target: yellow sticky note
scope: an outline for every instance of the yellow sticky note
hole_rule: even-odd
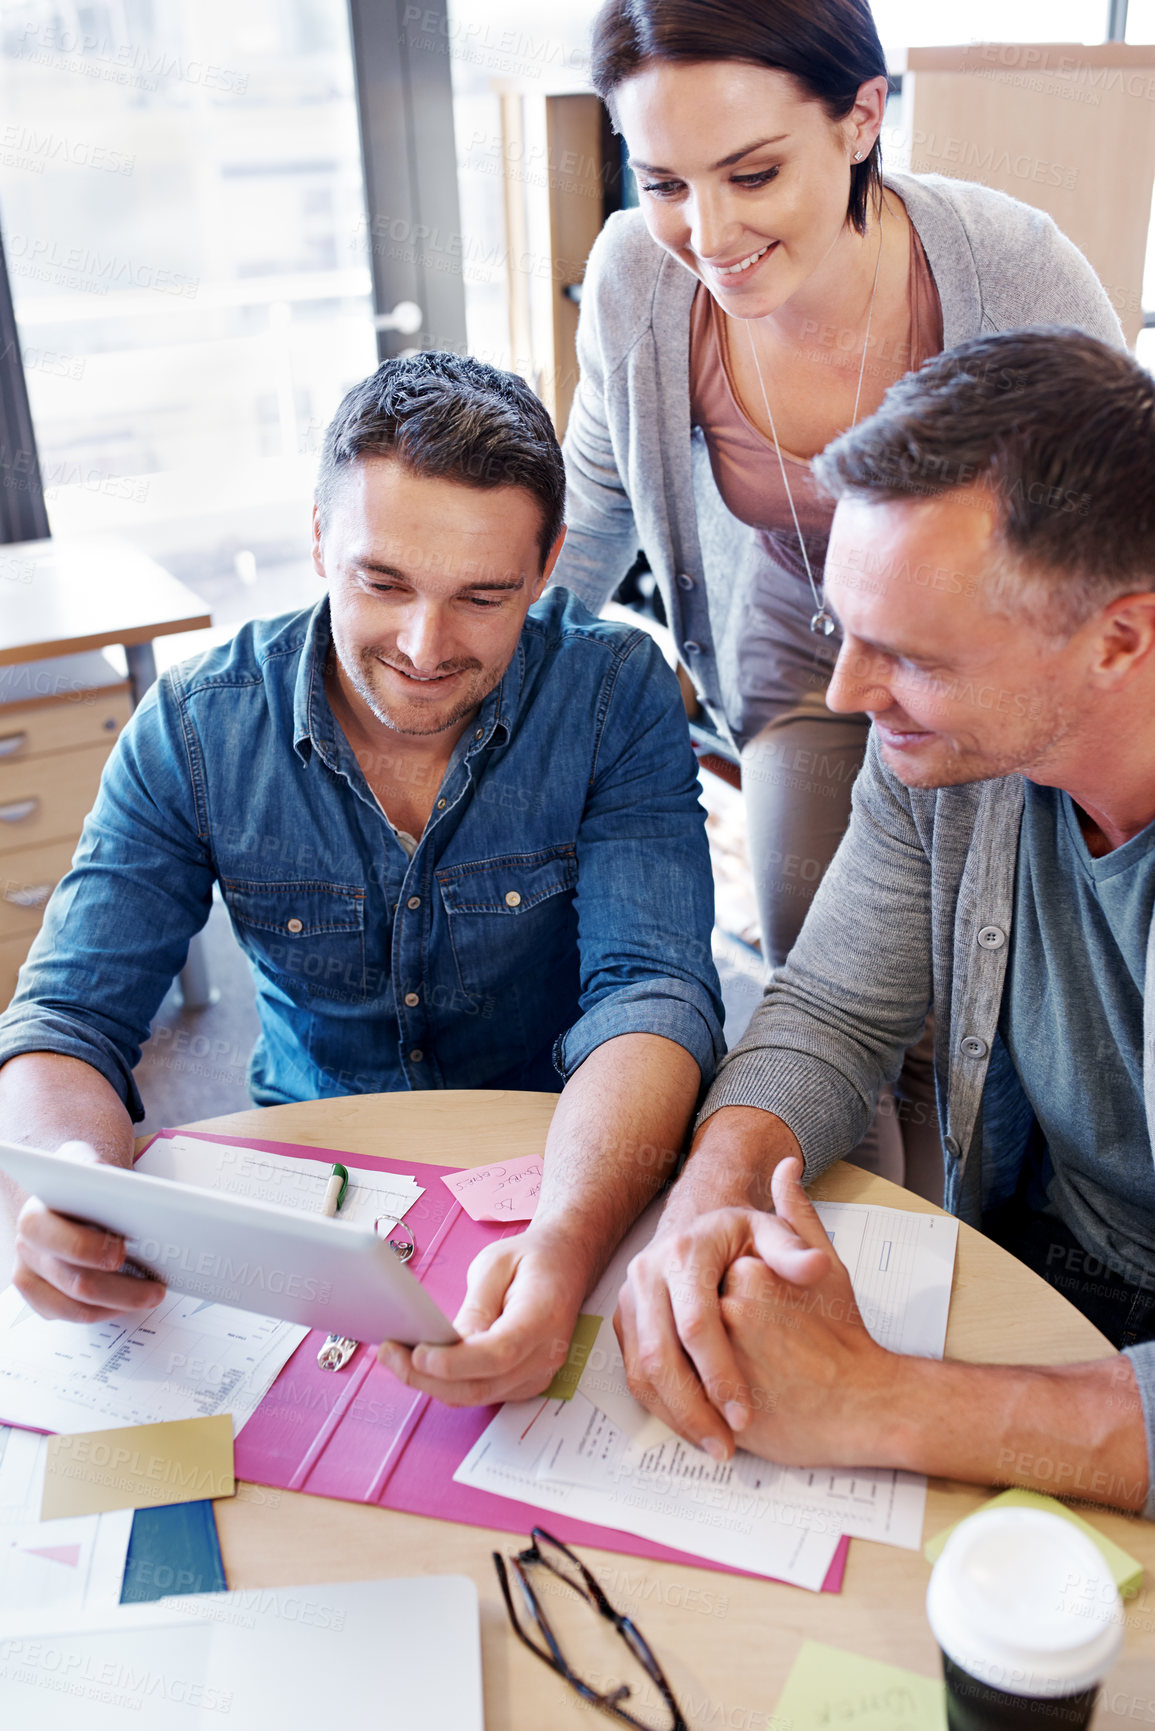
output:
[[[41,1520],[127,1509],[143,1509],[235,1494],[233,1424],[229,1414],[49,1437]]]
[[[600,1316],[584,1313],[578,1317],[565,1362],[558,1370],[545,1393],[545,1398],[553,1400],[570,1400],[576,1392],[581,1375],[598,1336],[602,1320]]]
[[[1016,1507],[1038,1509],[1059,1515],[1083,1532],[1097,1545],[1107,1562],[1121,1597],[1132,1597],[1138,1590],[1143,1580],[1143,1565],[1064,1504],[1051,1497],[1025,1489],[1012,1488],[1004,1492],[982,1505],[983,1509],[1002,1507]],[[931,1563],[936,1562],[950,1535],[961,1521],[934,1536],[924,1545],[924,1554]]]
[[[947,1731],[943,1681],[809,1640],[799,1652],[775,1711],[775,1724],[789,1725],[793,1731],[830,1731],[831,1727],[846,1725],[864,1731]]]

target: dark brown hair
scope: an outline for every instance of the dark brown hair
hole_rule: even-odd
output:
[[[543,404],[521,378],[471,357],[436,350],[389,360],[347,393],[325,433],[316,485],[316,499],[323,526],[342,471],[363,456],[393,457],[417,475],[445,478],[480,490],[513,485],[534,494],[542,510],[541,548],[543,564],[564,522],[566,482],[563,460],[550,417]]]
[[[1155,378],[1128,353],[1073,328],[1052,327],[1015,330],[974,339],[929,360],[890,388],[876,413],[831,443],[813,464],[815,476],[828,496],[885,500],[939,496],[964,486],[985,489],[1000,512],[1000,538],[1010,563],[1001,588],[1021,597],[1025,577],[1037,573],[1049,583],[1056,625],[1070,632],[1115,596],[1155,590]]]
[[[861,83],[887,74],[885,57],[867,0],[606,0],[594,21],[591,54],[591,80],[608,107],[614,89],[651,61],[691,62],[740,61],[783,72],[794,78],[810,97],[822,103],[831,121],[844,120],[854,107]],[[881,196],[881,155],[878,141],[864,161],[852,166],[848,219],[859,233],[865,233],[870,203]]]

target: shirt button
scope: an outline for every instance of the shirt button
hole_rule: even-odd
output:
[[[693,577],[685,573],[680,573],[677,578],[678,586],[685,591],[691,591],[695,586],[695,581]]]
[[[406,905],[408,909],[415,910],[421,906],[421,898],[417,895],[411,895],[407,900]]]
[[[474,740],[481,740],[484,736],[484,728],[479,728],[475,731]]]
[[[303,924],[300,919],[295,917],[288,920],[287,925],[288,932],[295,935],[300,933],[303,929]]]
[[[961,1042],[961,1050],[968,1058],[979,1059],[985,1057],[988,1052],[987,1042],[977,1036],[965,1036]]]
[[[419,994],[415,992],[410,992],[404,995],[404,1002],[406,1006],[411,1008],[419,1006],[420,1001]]]
[[[439,810],[445,809],[447,803],[446,799],[443,797],[437,800],[436,807]]]
[[[424,1057],[423,1049],[418,1048],[414,1048],[408,1054],[410,1061],[416,1064],[422,1062]]]
[[[691,640],[687,640],[684,645],[686,652],[691,655],[700,654],[702,651],[702,647],[697,641]]]
[[[998,926],[988,925],[980,929],[977,940],[981,947],[992,950],[1002,947],[1005,942],[1005,934]]]
[[[504,898],[506,905],[512,908],[518,907],[521,903],[522,899],[520,893],[515,890],[508,891]]]
[[[958,1158],[960,1153],[960,1145],[957,1139],[948,1135],[944,1140],[943,1146],[946,1153],[952,1158]]]

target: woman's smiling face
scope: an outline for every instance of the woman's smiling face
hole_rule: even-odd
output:
[[[878,134],[884,79],[862,86],[862,101],[845,120],[837,121],[788,74],[735,60],[685,63],[654,60],[616,87],[613,108],[637,179],[640,205],[652,237],[698,277],[728,314],[745,319],[764,317],[785,304],[822,266],[848,228],[847,211],[854,149],[866,157]]]

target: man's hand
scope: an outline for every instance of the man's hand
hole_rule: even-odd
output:
[[[1020,1484],[1052,1494],[1077,1491],[1095,1501],[1142,1509],[1149,1484],[1144,1416],[1132,1365],[1123,1355],[1064,1366],[980,1365],[894,1354],[872,1340],[857,1309],[848,1272],[835,1253],[803,1189],[799,1164],[788,1160],[773,1174],[773,1196],[778,1216],[825,1265],[818,1278],[800,1287],[765,1229],[754,1233],[758,1256],[741,1258],[730,1269],[722,1299],[722,1317],[752,1414],[741,1440],[744,1448],[785,1465],[893,1467],[981,1484]]]
[[[584,1279],[574,1279],[564,1243],[532,1228],[520,1236],[496,1241],[478,1255],[469,1269],[466,1298],[453,1324],[464,1339],[453,1346],[420,1346],[411,1350],[395,1342],[382,1343],[378,1356],[403,1382],[452,1406],[472,1406],[528,1398],[543,1391],[565,1359],[585,1291]]]
[[[25,1202],[16,1220],[14,1285],[28,1305],[44,1318],[88,1323],[107,1320],[110,1316],[137,1313],[152,1309],[164,1298],[166,1288],[159,1282],[116,1273],[125,1261],[125,1241],[116,1235],[52,1212],[34,1197]],[[88,1145],[76,1141],[63,1144],[59,1151],[77,1160],[94,1161],[99,1157]]]
[[[793,1289],[805,1292],[826,1277],[834,1251],[812,1212],[820,1241],[798,1235],[787,1217],[734,1206],[709,1213],[682,1227],[660,1231],[650,1245],[631,1262],[614,1320],[631,1390],[637,1399],[686,1439],[721,1461],[733,1452],[735,1434],[747,1431],[761,1386],[752,1380],[727,1328],[722,1297],[730,1268],[748,1258],[759,1257],[776,1268]],[[774,1171],[775,1198],[783,1166],[799,1173],[798,1161],[786,1161]]]
[[[780,1232],[772,1235],[763,1222],[753,1231],[755,1255],[744,1255],[731,1265],[722,1290],[721,1317],[736,1366],[740,1397],[751,1415],[740,1436],[743,1448],[785,1465],[881,1465],[898,1428],[896,1397],[907,1361],[877,1345],[869,1334],[857,1306],[848,1271],[835,1252],[815,1210],[802,1188],[800,1164],[791,1158],[776,1168],[771,1185]],[[798,1282],[796,1272],[801,1251],[786,1242],[787,1231],[797,1245],[807,1246],[811,1264],[804,1284]]]
[[[543,1391],[565,1359],[583,1299],[593,1289],[616,1245],[659,1188],[685,1139],[700,1087],[699,1065],[679,1044],[660,1035],[633,1033],[615,1036],[596,1047],[569,1079],[556,1106],[546,1143],[543,1181],[534,1221],[524,1234],[492,1243],[472,1262],[465,1300],[455,1322],[463,1342],[449,1347],[420,1346],[411,1351],[395,1342],[382,1343],[380,1357],[405,1383],[452,1405],[476,1405],[528,1398]]]

